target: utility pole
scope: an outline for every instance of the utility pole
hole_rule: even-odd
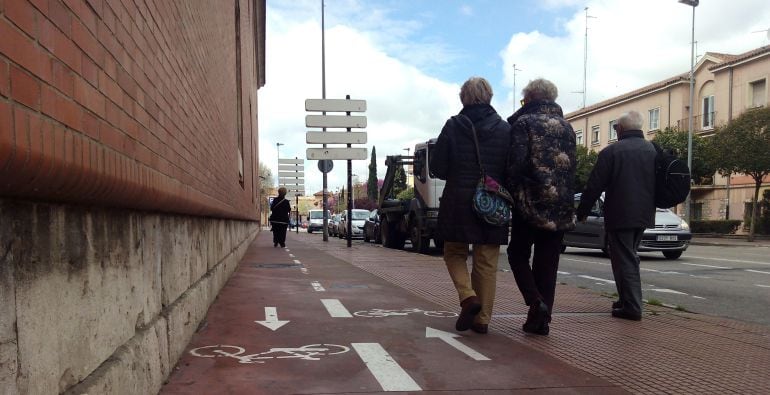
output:
[[[582,102],[582,108],[585,108],[586,104],[587,90],[587,68],[588,46],[588,21],[590,17],[596,19],[596,17],[590,16],[588,14],[588,7],[584,7],[585,15],[585,26],[584,49],[584,63],[583,84],[582,95],[583,93]]]
[[[516,64],[514,62],[513,67],[513,113],[517,112],[516,111],[517,96],[516,87],[516,72],[519,71],[523,71],[521,70],[516,68]]]
[[[328,180],[326,172],[322,172],[322,199],[323,225],[322,238],[324,242],[328,242],[328,211],[327,194]],[[324,19],[325,9],[324,0],[321,0],[322,15],[321,16],[321,27],[322,65],[322,99],[326,99],[325,76],[325,34]],[[325,149],[327,144],[322,144]],[[326,131],[326,127],[321,130]],[[323,115],[327,114],[323,111]]]
[[[695,44],[694,32],[695,30],[695,8],[699,5],[699,0],[680,0],[678,2],[692,7],[692,21],[691,44],[690,54],[691,56],[691,66],[689,76],[690,83],[688,121],[688,152],[687,163],[689,168],[692,169],[692,138],[693,134],[694,90],[695,77],[694,76]],[[688,194],[685,204],[685,221],[689,223],[691,220],[691,194]]]

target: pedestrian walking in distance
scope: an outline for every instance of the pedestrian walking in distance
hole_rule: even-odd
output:
[[[500,245],[507,244],[507,226],[494,226],[483,221],[472,208],[475,190],[480,178],[479,159],[487,175],[498,180],[504,179],[507,148],[510,144],[510,127],[497,113],[490,104],[493,93],[491,86],[484,78],[474,77],[467,80],[461,87],[460,98],[463,107],[459,114],[446,122],[431,153],[430,170],[439,178],[447,181],[441,198],[438,219],[439,236],[444,242],[444,260],[459,296],[461,311],[455,327],[459,331],[471,329],[478,333],[487,333],[492,313],[496,284],[497,263]],[[472,269],[469,276],[467,263],[469,243],[473,246]],[[478,159],[474,139],[474,131],[478,141]]]
[[[590,175],[577,210],[578,221],[584,221],[601,193],[605,191],[604,206],[604,218],[609,244],[611,265],[619,299],[613,303],[612,316],[632,320],[641,320],[642,306],[642,293],[639,267],[640,263],[637,251],[645,228],[653,227],[655,222],[655,161],[657,153],[652,143],[645,140],[642,130],[643,118],[638,111],[630,111],[621,115],[614,127],[617,133],[618,141],[602,150]]]
[[[511,150],[509,155],[508,186],[515,200],[511,227],[511,240],[507,250],[509,263],[519,289],[529,309],[523,330],[528,333],[548,335],[553,307],[558,266],[564,232],[574,228],[574,179],[576,167],[576,137],[571,125],[564,119],[562,109],[555,101],[558,95],[557,87],[549,80],[537,79],[530,82],[522,91],[523,96],[522,107],[507,120],[512,126]],[[534,245],[531,268],[530,259]]]
[[[289,200],[285,199],[287,191],[285,187],[278,188],[278,197],[274,199],[270,206],[271,214],[269,220],[271,224],[271,228],[273,233],[273,239],[274,247],[278,247],[279,243],[281,247],[285,247],[286,235],[290,217],[291,207]]]

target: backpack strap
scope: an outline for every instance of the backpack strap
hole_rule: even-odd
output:
[[[465,126],[463,121],[458,120],[460,119],[467,120],[467,123],[470,124],[470,128],[473,137],[476,155],[477,160],[481,175],[483,179],[485,176],[485,172],[481,160],[479,146],[476,129],[471,119],[466,116],[462,114],[459,114],[453,118],[456,118],[461,125]]]

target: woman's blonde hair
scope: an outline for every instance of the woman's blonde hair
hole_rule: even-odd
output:
[[[471,77],[461,86],[460,95],[461,103],[465,106],[476,104],[490,104],[493,93],[492,88],[488,81],[481,77]]]

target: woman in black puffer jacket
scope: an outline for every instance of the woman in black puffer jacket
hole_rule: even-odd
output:
[[[492,91],[490,84],[484,78],[474,77],[464,83],[459,94],[463,107],[459,115],[449,119],[444,126],[431,154],[430,169],[436,177],[446,180],[446,185],[441,198],[438,222],[439,236],[444,242],[444,259],[459,296],[461,312],[456,325],[457,331],[472,329],[479,333],[486,333],[491,316],[495,294],[497,263],[500,245],[508,244],[508,226],[498,227],[488,224],[478,217],[472,208],[473,195],[480,178],[480,173],[470,121],[474,125],[478,139],[481,162],[487,175],[501,182],[506,179],[506,161],[510,144],[510,125],[499,116],[491,105]],[[469,277],[466,263],[469,243],[473,245],[473,268]]]

